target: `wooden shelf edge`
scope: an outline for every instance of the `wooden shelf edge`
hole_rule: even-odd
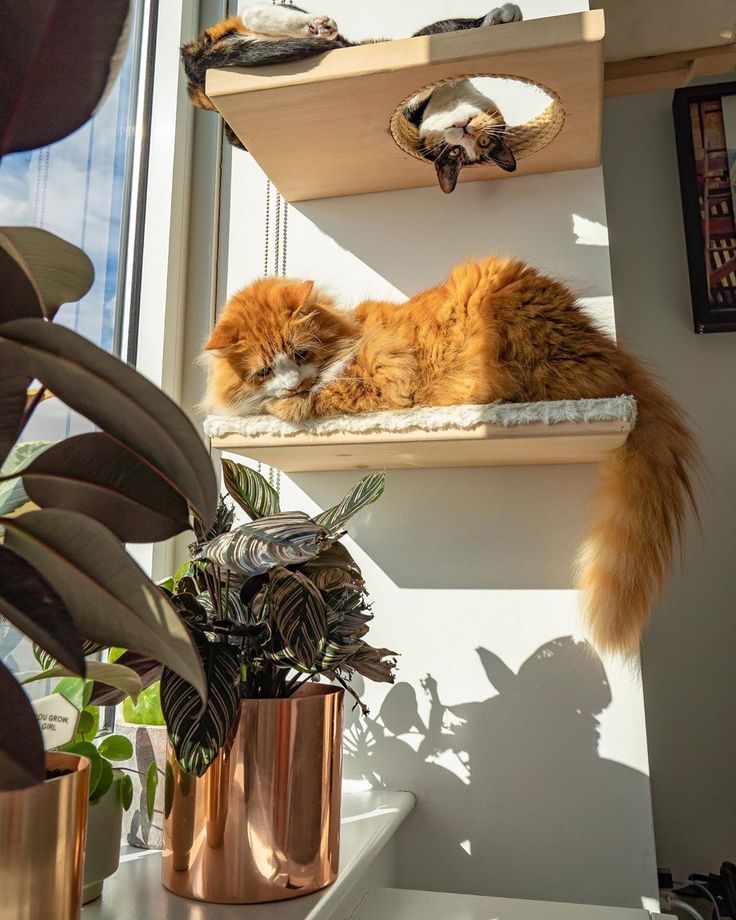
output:
[[[508,427],[486,424],[467,430],[418,431],[329,435],[308,435],[289,437],[266,435],[249,438],[236,434],[212,438],[212,448],[242,455],[289,472],[368,469],[437,468],[598,463],[625,442],[631,429],[630,423],[620,420],[599,422],[546,424],[540,422]]]
[[[606,62],[604,68],[604,96],[611,97],[673,89],[687,85],[696,77],[711,76],[736,69],[736,43],[700,48],[626,60]]]

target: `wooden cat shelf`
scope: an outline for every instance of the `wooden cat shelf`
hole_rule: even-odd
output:
[[[286,434],[278,429],[284,424],[267,417],[240,420],[211,416],[204,426],[215,448],[262,462],[288,472],[416,468],[438,468],[595,463],[601,461],[625,442],[635,422],[635,405],[630,396],[607,400],[586,400],[530,404],[523,406],[459,407],[458,427],[383,430],[330,430],[330,423],[317,422],[313,430]],[[426,424],[444,413],[446,425],[457,408],[447,409],[413,410],[409,413],[389,413]],[[499,420],[474,422],[463,410],[488,409],[476,418]],[[509,424],[508,414],[523,412]],[[358,429],[362,416],[356,416]],[[550,424],[549,417],[559,419]]]
[[[295,201],[436,185],[434,168],[399,149],[389,133],[389,122],[397,105],[426,85],[455,76],[480,75],[506,75],[537,83],[556,94],[566,117],[559,133],[546,147],[519,160],[515,176],[591,167],[601,162],[604,15],[601,9],[480,29],[391,41],[331,51],[313,59],[276,66],[208,70],[206,88],[211,101],[288,201]],[[508,175],[496,167],[483,165],[462,170],[461,181],[500,179]]]

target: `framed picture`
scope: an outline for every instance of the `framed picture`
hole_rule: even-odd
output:
[[[736,82],[679,89],[674,92],[673,107],[695,331],[701,333],[736,330]]]

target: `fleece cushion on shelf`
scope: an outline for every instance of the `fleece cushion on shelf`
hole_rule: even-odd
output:
[[[636,402],[632,396],[623,395],[610,398],[552,401],[533,403],[496,403],[485,405],[465,405],[376,412],[351,415],[337,415],[295,423],[283,421],[270,415],[247,416],[243,417],[214,415],[207,418],[204,425],[205,433],[212,438],[221,438],[233,435],[256,439],[260,436],[294,438],[307,434],[320,436],[390,432],[431,431],[451,430],[468,431],[479,425],[492,424],[508,427],[536,423],[548,424],[608,421],[624,421],[634,426],[636,418]]]

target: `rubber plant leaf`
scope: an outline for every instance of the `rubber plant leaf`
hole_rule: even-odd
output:
[[[204,669],[208,691],[206,708],[200,713],[196,691],[187,681],[166,667],[161,678],[161,702],[169,737],[181,769],[186,773],[202,776],[229,739],[238,713],[241,670],[239,652],[230,644],[210,642],[200,634],[195,637]]]
[[[115,661],[133,670],[139,677],[144,690],[159,680],[162,673],[163,667],[159,661],[146,655],[127,650],[117,657]],[[122,702],[126,699],[126,695],[122,692],[98,682],[92,686],[90,702],[98,706],[115,706]]]
[[[29,498],[41,508],[60,508],[80,512],[102,523],[123,542],[153,542],[165,540],[190,528],[187,502],[158,473],[131,451],[102,432],[91,432],[68,438],[50,447],[23,469],[23,482]]]
[[[322,651],[327,632],[327,609],[320,592],[309,579],[300,573],[279,567],[271,572],[269,582],[269,603],[272,617],[276,624],[286,651],[305,668],[312,668]]]
[[[27,0],[6,0],[3,4],[3,31],[8,38],[3,45],[3,92],[0,96],[0,155],[48,146],[77,130],[93,115],[116,78],[123,61],[130,31],[130,0],[75,0],[74,4],[61,0],[47,0],[29,7]]]
[[[61,598],[71,615],[80,634],[92,641],[135,649],[160,661],[191,682],[204,700],[206,693],[200,658],[187,630],[166,594],[153,583],[125,551],[121,543],[102,525],[81,514],[57,509],[46,509],[27,513],[19,517],[2,519],[6,546],[44,573],[44,577]]]
[[[83,677],[85,673],[85,661],[81,637],[69,612],[61,598],[33,566],[5,546],[0,545],[0,613],[52,658],[62,664],[72,674]]]
[[[21,477],[17,474],[37,455],[47,448],[51,442],[45,441],[16,443],[0,467],[0,515],[8,514],[18,509],[28,501],[28,497],[24,489]]]
[[[88,661],[86,667],[88,679],[104,683],[121,691],[135,700],[142,689],[140,677],[132,670],[118,663]],[[39,672],[24,680],[22,684],[26,684],[43,680],[75,676],[73,671],[58,664]]]
[[[16,318],[44,316],[52,320],[61,304],[81,300],[92,286],[94,279],[94,270],[91,260],[81,249],[46,230],[34,227],[0,227],[0,287],[3,291],[3,305],[0,309],[0,317],[4,321]],[[22,282],[11,274],[12,268],[6,261],[6,256],[14,261],[27,280],[33,295],[20,297]],[[11,300],[10,293],[15,293],[15,298]],[[8,291],[7,285],[14,285]]]
[[[22,349],[12,343],[0,339],[0,464],[4,462],[14,445],[20,432],[26,404],[26,394],[30,378],[30,372]]]
[[[257,472],[242,464],[223,458],[221,462],[223,474],[223,482],[229,494],[251,519],[255,519],[277,514],[280,510],[279,495],[263,476]]]
[[[359,511],[377,500],[382,495],[385,485],[385,475],[382,471],[368,475],[361,479],[347,494],[340,503],[316,516],[313,520],[323,526],[331,533],[335,533],[343,529],[345,523]]]
[[[37,378],[68,406],[80,413],[136,454],[163,477],[195,510],[207,528],[214,519],[218,500],[217,486],[209,455],[198,433],[186,415],[169,397],[133,369],[69,329],[36,319],[22,319],[0,325],[0,337],[22,346],[32,376]]]
[[[247,576],[258,575],[278,565],[289,565],[308,561],[318,555],[328,535],[323,528],[302,512],[287,512],[256,520],[250,524],[244,524],[230,532],[217,537],[202,548],[201,555],[217,565],[237,571]]]
[[[43,740],[35,713],[24,691],[4,664],[0,663],[0,699],[2,699],[2,717],[0,721],[0,791],[23,789],[37,784],[43,781],[45,777]]]

